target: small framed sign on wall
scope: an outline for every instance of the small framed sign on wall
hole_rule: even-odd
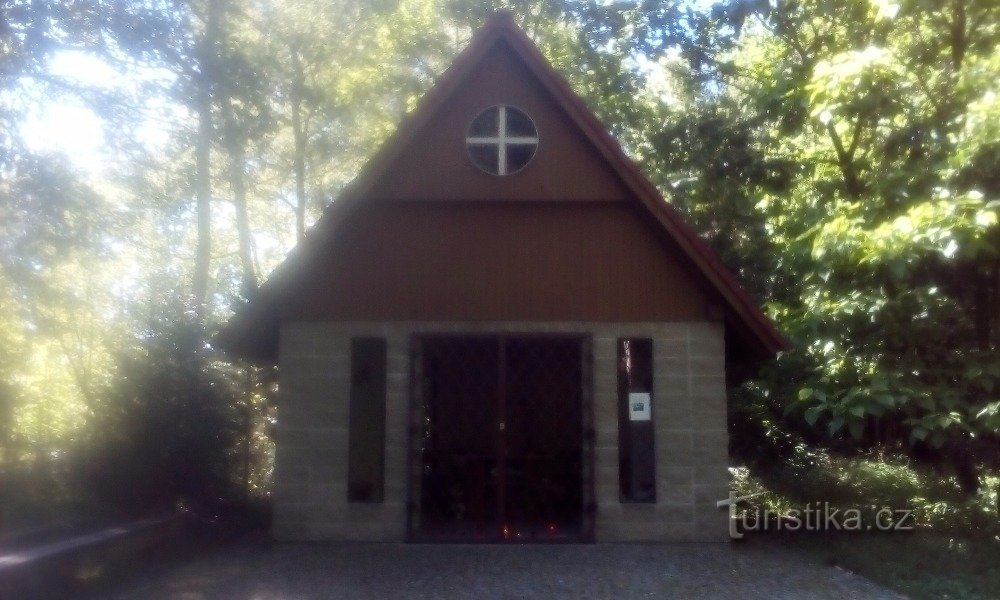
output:
[[[629,421],[651,421],[651,394],[648,392],[630,392],[628,396],[629,412]]]

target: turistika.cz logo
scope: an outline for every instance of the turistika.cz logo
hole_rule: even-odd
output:
[[[762,492],[738,497],[730,491],[729,498],[716,502],[718,508],[729,507],[729,534],[732,539],[742,539],[745,532],[760,531],[909,531],[913,529],[913,517],[912,510],[873,506],[871,511],[864,512],[857,508],[834,508],[827,502],[808,503],[802,508],[795,508],[784,511],[775,511],[768,509],[740,512],[737,507],[738,503],[761,496]]]

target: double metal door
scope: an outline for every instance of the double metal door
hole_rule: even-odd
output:
[[[413,358],[414,390],[410,524],[410,539],[450,541],[576,541],[589,538],[592,529],[585,515],[591,484],[588,438],[589,424],[589,361],[585,360],[587,340],[579,336],[433,336],[416,337]]]

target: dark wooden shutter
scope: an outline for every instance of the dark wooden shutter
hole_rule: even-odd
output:
[[[351,368],[349,422],[348,487],[348,501],[377,503],[383,501],[384,493],[386,370],[387,353],[385,338],[356,338],[351,341]]]
[[[619,471],[620,493],[622,502],[656,502],[656,488],[654,446],[654,430],[652,414],[653,380],[652,340],[647,338],[620,338],[618,342],[619,439]]]

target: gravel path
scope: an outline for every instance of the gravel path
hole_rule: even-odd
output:
[[[487,546],[375,544],[291,544],[243,543],[189,561],[142,572],[99,595],[103,598],[200,600],[210,598],[264,599],[361,598],[472,598],[479,600],[498,598],[742,598],[897,598],[901,597],[857,575],[809,560],[790,550],[772,545],[731,544]]]

